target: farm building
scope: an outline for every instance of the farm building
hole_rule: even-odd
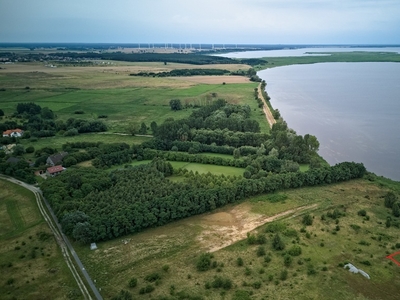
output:
[[[49,176],[53,177],[58,175],[64,171],[65,170],[66,170],[65,168],[60,165],[56,165],[58,166],[54,166],[47,168],[46,173],[47,176]]]
[[[24,132],[23,130],[16,128],[18,129],[13,129],[7,130],[3,132],[3,137],[22,137]]]
[[[66,152],[61,152],[56,154],[55,154],[48,157],[46,161],[47,165],[55,166],[56,165],[61,164],[62,160],[68,153]]]

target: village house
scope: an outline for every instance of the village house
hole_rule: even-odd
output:
[[[16,128],[18,129],[13,129],[7,130],[3,132],[3,137],[22,137],[24,132],[23,130]]]
[[[46,169],[46,175],[49,176],[53,177],[58,175],[64,171],[65,170],[66,170],[65,168],[60,165],[56,165],[58,166],[53,166]]]
[[[53,166],[60,164],[61,164],[62,160],[68,153],[66,152],[62,152],[55,154],[48,157],[45,164]]]

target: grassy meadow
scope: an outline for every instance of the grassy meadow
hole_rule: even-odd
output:
[[[397,299],[400,286],[400,267],[384,257],[394,252],[399,242],[399,228],[386,228],[385,221],[390,212],[383,206],[384,189],[372,182],[364,180],[355,180],[345,183],[318,187],[284,191],[276,195],[263,195],[235,205],[230,205],[208,214],[193,217],[116,240],[97,244],[99,248],[96,252],[77,245],[79,253],[92,276],[96,279],[106,299],[115,295],[122,289],[129,291],[134,298],[149,299]],[[200,255],[218,247],[219,243],[223,246],[231,245],[212,252],[210,270],[200,271],[196,268]],[[359,274],[353,274],[342,267],[345,262],[350,262],[370,275],[370,280]],[[277,231],[285,245],[285,249],[280,251],[272,249],[273,237]],[[250,238],[246,238],[246,231],[255,236],[265,235],[265,245],[249,244]],[[312,215],[312,226],[304,226],[302,219],[307,212]],[[301,247],[301,255],[291,256],[287,253],[294,246]],[[294,210],[272,222],[270,217],[289,210]],[[328,216],[336,210],[341,214],[335,219]],[[129,287],[131,279],[137,280],[137,286]],[[366,210],[366,216],[359,216],[359,210]],[[253,230],[252,224],[260,226]]]
[[[54,111],[60,120],[66,120],[72,117],[86,119],[96,119],[102,115],[106,115],[107,119],[102,119],[108,126],[110,131],[117,132],[126,132],[129,125],[139,125],[144,121],[148,127],[153,120],[159,124],[168,118],[182,118],[190,115],[192,109],[185,109],[175,112],[170,109],[169,104],[170,99],[180,99],[183,105],[188,104],[201,105],[213,100],[212,94],[214,93],[214,98],[221,98],[235,104],[249,104],[253,113],[253,118],[260,122],[262,130],[269,130],[262,112],[258,107],[253,95],[253,91],[257,83],[250,82],[243,78],[240,83],[231,83],[223,84],[225,78],[216,76],[212,83],[193,82],[184,78],[157,78],[128,76],[132,70],[143,70],[150,71],[159,70],[161,64],[149,63],[144,63],[131,67],[126,65],[126,70],[121,67],[69,67],[53,69],[44,67],[37,64],[17,65],[9,65],[6,70],[0,70],[0,88],[6,90],[1,92],[2,101],[1,106],[6,115],[14,113],[17,103],[28,102],[34,102],[42,107],[48,107]],[[231,69],[238,69],[247,67],[243,65],[232,65]],[[80,110],[85,112],[78,115],[73,113]],[[173,64],[168,64],[168,70],[170,65],[174,68],[180,67]]]
[[[0,299],[80,299],[80,292],[68,268],[65,263],[60,250],[50,230],[40,214],[33,193],[19,186],[4,180],[0,180],[0,295]]]

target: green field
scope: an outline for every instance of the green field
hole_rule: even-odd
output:
[[[206,164],[195,163],[187,162],[173,161],[169,161],[175,170],[182,168],[182,169],[186,169],[189,171],[197,172],[200,174],[205,174],[209,172],[216,175],[235,176],[243,176],[244,168],[239,168],[226,166],[222,166]],[[129,165],[135,166],[150,163],[150,160],[143,160],[141,161],[135,161]],[[110,169],[112,170],[117,169],[122,167],[118,167],[114,167]]]
[[[4,180],[0,180],[0,279],[0,291],[1,299],[65,299],[69,297],[76,299],[80,298],[80,292],[70,272],[65,263],[60,250],[50,230],[40,214],[33,193],[19,186]]]

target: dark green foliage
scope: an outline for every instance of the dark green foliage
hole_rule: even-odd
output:
[[[397,199],[396,195],[392,192],[388,192],[384,197],[384,203],[385,207],[390,208],[392,208],[393,204],[395,203]]]
[[[365,261],[360,261],[360,263],[366,265],[367,266],[371,266],[371,262],[367,260],[363,260]]]
[[[147,127],[145,123],[141,123],[141,126],[139,130],[139,134],[141,134],[145,135],[147,132]]]
[[[265,255],[266,254],[265,247],[261,246],[260,245],[257,249],[257,256],[258,256],[260,257]]]
[[[222,288],[226,290],[227,290],[231,289],[233,284],[232,285],[232,280],[228,278],[225,278],[218,276],[217,275],[211,283],[211,286],[214,288]]]
[[[231,73],[227,70],[219,69],[176,69],[168,72],[160,72],[156,73],[152,72],[145,72],[133,73],[129,75],[131,76],[135,76],[156,77],[165,77],[186,76],[202,76],[206,75],[208,76],[223,75]]]
[[[279,251],[284,250],[285,246],[285,245],[279,234],[278,233],[274,235],[272,242],[272,248],[275,250]]]
[[[399,202],[395,202],[392,206],[392,212],[393,216],[398,217],[400,217],[400,204]]]
[[[21,115],[21,114],[25,113],[29,115],[35,115],[40,114],[41,110],[41,108],[40,106],[36,104],[31,102],[32,103],[18,103],[17,106],[17,113]]]
[[[238,257],[237,260],[237,266],[243,266],[244,263],[242,258],[240,257]]]
[[[144,287],[143,287],[139,290],[139,294],[145,294],[153,292],[155,289],[155,287],[153,285],[149,284],[147,285]]]
[[[196,265],[197,270],[200,271],[206,271],[210,269],[211,267],[211,263],[212,255],[209,253],[202,253],[197,260]]]
[[[130,279],[129,284],[128,284],[130,288],[133,288],[137,286],[137,278],[134,277]]]
[[[350,227],[357,232],[362,228],[360,226],[355,224],[351,224]]]
[[[276,222],[272,223],[269,223],[266,228],[265,231],[265,232],[274,233],[281,232],[285,230],[286,229],[286,225],[282,223]]]
[[[4,116],[4,112],[1,108],[0,111],[0,117]]]
[[[161,279],[161,275],[159,273],[155,272],[150,274],[149,274],[144,277],[145,280],[149,282],[154,282]]]
[[[287,254],[284,256],[284,265],[287,267],[291,266],[291,265],[293,261],[293,260],[292,256],[291,256]]]
[[[362,209],[363,210],[360,210],[356,213],[360,216],[366,216],[367,214],[366,210]]]
[[[252,287],[255,289],[260,289],[262,284],[261,281],[257,281],[252,283]]]
[[[173,99],[171,100],[170,100],[169,104],[171,108],[171,110],[176,111],[180,110],[182,109],[182,105],[180,100],[178,99]]]
[[[302,220],[302,224],[306,225],[304,226],[308,226],[312,225],[313,221],[313,217],[309,214],[307,214],[303,216]]]
[[[288,251],[288,255],[289,254],[292,256],[297,256],[301,255],[302,251],[301,247],[297,245],[293,245]]]

